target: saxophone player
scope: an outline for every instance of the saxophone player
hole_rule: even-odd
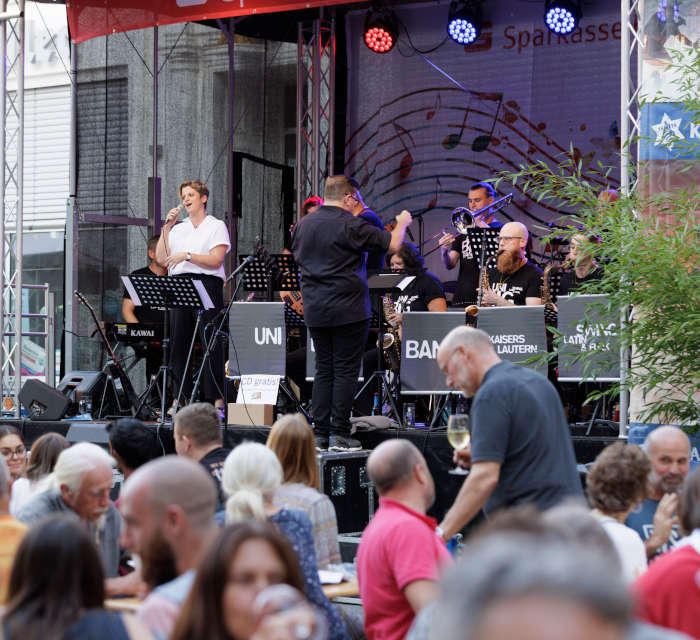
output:
[[[419,311],[439,312],[447,310],[447,305],[442,285],[437,277],[425,269],[424,260],[416,246],[409,242],[403,242],[395,253],[390,255],[389,266],[393,271],[402,272],[414,278],[404,290],[391,301],[393,308],[393,313],[385,312],[385,320],[396,329],[400,340],[402,337],[402,317],[404,312]],[[367,389],[355,399],[355,405],[360,414],[370,414],[372,407],[372,389]],[[377,364],[376,349],[372,349],[365,352],[363,359],[363,371],[375,371]]]
[[[489,270],[488,275],[489,287],[483,292],[482,305],[487,306],[509,306],[538,305],[542,304],[541,297],[542,270],[527,259],[525,253],[529,235],[528,231],[525,225],[519,222],[509,222],[502,227],[499,234],[499,249],[496,268]]]
[[[593,280],[600,280],[602,272],[599,266],[594,260],[592,247],[600,242],[598,236],[581,233],[576,233],[571,237],[569,253],[564,262],[573,265],[572,269],[564,272],[561,278],[559,289],[559,295],[567,295],[574,292],[585,282]]]
[[[411,282],[394,301],[394,314],[386,319],[391,325],[398,328],[399,336],[401,336],[402,313],[413,311],[425,311],[436,312],[448,310],[442,285],[436,276],[425,269],[423,256],[421,256],[416,246],[409,242],[403,242],[395,253],[390,256],[389,265],[392,271],[405,272],[414,278]]]

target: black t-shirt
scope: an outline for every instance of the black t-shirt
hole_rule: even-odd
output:
[[[577,277],[574,270],[564,272],[561,277],[559,287],[558,296],[568,295],[578,290],[578,289],[582,283],[594,280],[600,280],[602,276],[602,270],[599,268],[595,268],[590,271],[582,278]]]
[[[378,229],[340,207],[323,205],[312,215],[305,217],[296,225],[292,245],[295,261],[299,264],[306,325],[310,327],[327,327],[343,325],[368,319],[370,315],[370,305],[365,266],[364,252],[375,251],[387,252],[391,239],[391,234],[383,229]]]
[[[518,306],[526,304],[526,298],[531,297],[541,298],[542,277],[543,273],[541,269],[532,263],[528,261],[514,273],[506,276],[503,276],[498,269],[489,269],[489,282],[492,289],[502,297]]]
[[[231,450],[223,447],[217,447],[206,454],[199,462],[207,471],[216,482],[218,494],[218,500],[217,511],[224,507],[225,498],[221,486],[222,475],[225,460]]]
[[[453,304],[474,304],[477,300],[477,288],[479,285],[480,268],[479,270],[480,255],[475,255],[472,249],[468,236],[464,234],[459,234],[450,247],[450,251],[455,251],[460,254],[459,267],[459,273],[453,299]],[[489,225],[490,229],[499,229],[505,224],[497,220],[493,220]]]
[[[428,311],[428,304],[433,300],[437,298],[444,298],[444,292],[440,281],[430,272],[424,271],[417,274],[408,274],[416,277],[400,294],[395,291],[392,295],[396,312],[401,313],[415,311]]]
[[[158,309],[149,308],[139,305],[140,306],[135,306],[134,311],[139,323],[163,323],[163,311]],[[133,271],[128,275],[148,275],[156,277],[161,277],[156,274],[147,266]],[[126,288],[123,291],[123,298],[130,298]]]
[[[559,396],[554,387],[541,373],[503,361],[488,370],[473,401],[470,416],[472,462],[500,462],[501,466],[498,484],[484,506],[484,511],[488,514],[502,508],[524,503],[533,503],[541,509],[546,509],[569,496],[582,497],[582,490],[568,426]]]
[[[367,251],[366,270],[369,271],[378,271],[385,268],[385,261],[386,251],[383,250],[379,251]],[[369,224],[379,229],[384,229],[384,225],[380,217],[371,209],[366,209],[357,216],[364,220]]]

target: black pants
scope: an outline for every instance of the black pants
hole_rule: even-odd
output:
[[[349,435],[351,409],[362,357],[367,339],[369,319],[332,327],[309,327],[316,354],[316,367],[312,398],[312,409],[316,435],[326,436],[330,434]]]
[[[170,364],[178,386],[175,393],[179,390],[179,385],[183,382],[183,392],[180,401],[189,401],[198,370],[193,367],[190,361],[190,371],[184,371],[190,345],[196,325],[197,311],[186,309],[170,310]],[[216,339],[202,374],[199,390],[199,399],[213,404],[216,399],[224,397],[225,341]],[[191,277],[202,281],[214,305],[214,309],[202,312],[197,340],[202,345],[202,354],[215,328],[214,324],[209,324],[223,307],[223,280],[217,276],[197,274],[191,274],[181,277]],[[228,328],[225,322],[223,328]]]

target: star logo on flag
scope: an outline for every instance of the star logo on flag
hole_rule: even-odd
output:
[[[654,146],[664,145],[671,150],[675,141],[681,139],[686,139],[680,130],[681,118],[675,119],[671,119],[665,112],[660,123],[651,126],[657,136],[654,142]]]

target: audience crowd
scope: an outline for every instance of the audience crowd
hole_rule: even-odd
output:
[[[348,607],[325,596],[318,571],[341,562],[337,517],[330,496],[321,492],[313,431],[301,413],[281,417],[271,428],[266,445],[247,441],[226,449],[218,411],[205,403],[192,404],[176,413],[173,430],[175,455],[168,455],[159,433],[132,418],[108,424],[109,449],[85,442],[70,445],[60,434],[48,433],[33,441],[30,452],[16,427],[0,424],[0,603],[3,609],[0,636],[12,640],[99,638],[177,640],[283,640],[367,638],[371,640],[507,640],[624,640],[700,638],[700,471],[689,472],[692,446],[683,430],[668,425],[653,429],[641,447],[621,441],[605,447],[587,472],[585,498],[580,487],[572,487],[569,444],[559,461],[522,431],[529,423],[494,412],[495,395],[504,383],[517,386],[521,372],[511,366],[496,369],[503,382],[487,371],[498,366],[477,332],[460,329],[441,344],[439,360],[449,382],[475,398],[479,412],[487,398],[493,411],[487,423],[507,440],[496,445],[484,433],[472,433],[473,449],[455,453],[455,462],[473,467],[452,510],[440,524],[429,514],[439,490],[421,450],[401,437],[383,442],[369,454],[366,471],[379,496],[379,505],[363,533],[355,562],[361,607]],[[524,495],[515,491],[528,467],[517,460],[518,449],[547,467],[528,479],[533,486]],[[559,447],[563,437],[559,412],[551,405],[552,429],[538,425],[539,436]],[[477,505],[488,513],[484,523],[451,536]],[[134,614],[123,614],[114,595],[137,597]],[[529,411],[525,395],[510,411]],[[116,469],[124,480],[115,484]]]

